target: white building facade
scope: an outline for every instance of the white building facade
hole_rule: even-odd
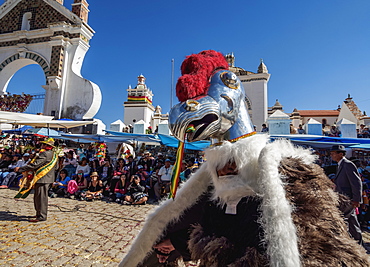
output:
[[[36,64],[41,67],[45,75],[45,85],[41,85],[45,90],[44,114],[57,118],[86,119],[92,119],[100,108],[102,97],[100,89],[98,85],[82,77],[81,70],[84,57],[89,48],[89,42],[95,33],[87,23],[88,15],[88,3],[84,0],[74,0],[71,11],[63,6],[63,0],[7,0],[0,7],[0,94],[5,94],[10,80],[17,71],[30,64]]]
[[[128,94],[127,97],[127,101],[124,102],[124,123],[131,128],[137,123],[143,124],[144,128],[141,125],[140,129],[144,129],[144,132],[139,131],[142,133],[146,133],[150,128],[153,133],[155,131],[161,122],[168,120],[168,114],[161,114],[162,110],[160,106],[154,107],[152,103],[153,99],[153,93],[145,83],[146,79],[142,74],[137,77],[138,81],[136,87],[132,89],[130,85],[127,90]]]
[[[257,131],[260,131],[264,122],[265,124],[268,117],[268,83],[270,76],[266,66],[262,60],[258,68],[257,73],[245,70],[239,67],[235,67],[235,58],[233,54],[227,54],[225,57],[229,64],[229,70],[234,72],[238,76],[241,81],[245,91],[247,104],[249,109],[249,114],[254,125],[256,125]]]

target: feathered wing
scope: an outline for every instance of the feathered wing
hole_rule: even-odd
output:
[[[283,158],[288,157],[299,158],[308,163],[312,163],[315,158],[308,150],[304,150],[293,146],[290,142],[281,140],[268,144],[261,152],[259,159],[260,172],[258,186],[255,190],[262,196],[262,204],[261,208],[262,214],[260,221],[264,230],[264,242],[266,246],[271,267],[280,266],[293,267],[297,267],[301,266],[300,255],[298,248],[297,232],[292,217],[292,208],[291,204],[287,198],[282,178],[279,172],[279,166]]]
[[[132,245],[129,252],[120,263],[118,267],[135,267],[147,257],[150,253],[154,244],[160,240],[168,224],[179,219],[185,210],[193,205],[197,200],[207,189],[210,184],[211,180],[209,173],[207,171],[207,162],[201,166],[201,168],[181,187],[178,191],[175,200],[169,199],[165,201],[148,216],[144,226]]]

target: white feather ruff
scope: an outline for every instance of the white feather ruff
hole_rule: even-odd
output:
[[[271,267],[301,267],[297,242],[296,229],[291,216],[292,208],[285,196],[284,186],[278,170],[281,159],[285,157],[301,158],[307,164],[312,163],[316,158],[307,150],[295,147],[288,141],[279,140],[268,144],[268,135],[256,135],[233,143],[225,142],[220,146],[207,149],[206,154],[207,161],[179,190],[175,200],[166,200],[149,216],[142,230],[135,240],[129,252],[121,262],[119,267],[136,267],[147,255],[151,251],[153,246],[160,238],[169,222],[177,220],[185,210],[193,204],[212,182],[217,183],[218,177],[216,171],[224,166],[231,160],[235,160],[241,179],[242,189],[229,190],[230,196],[234,194],[256,194],[262,198],[262,215],[261,222],[265,232],[264,241],[266,245]],[[216,195],[221,192],[215,192]]]
[[[286,198],[283,182],[279,173],[278,168],[282,158],[287,157],[302,158],[307,163],[311,163],[315,159],[309,152],[299,148],[296,148],[289,142],[281,140],[267,145],[261,152],[259,159],[260,173],[258,187],[257,191],[261,194],[262,200],[262,217],[260,221],[264,230],[264,242],[266,245],[271,267],[297,267],[301,266],[300,257],[297,241],[296,229],[291,216],[292,208],[289,202]]]

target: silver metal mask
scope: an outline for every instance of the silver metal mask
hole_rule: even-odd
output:
[[[254,128],[249,116],[243,87],[238,77],[233,72],[226,70],[219,70],[212,75],[210,79],[210,84],[207,95],[194,98],[178,104],[171,108],[169,116],[169,126],[171,131],[176,138],[184,142],[185,135],[186,131],[190,125],[194,125],[195,131],[187,134],[187,141],[192,142],[212,138],[214,142],[219,142],[225,140],[232,140],[247,134],[254,132]]]

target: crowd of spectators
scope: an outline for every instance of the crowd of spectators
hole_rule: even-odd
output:
[[[27,109],[33,98],[32,95],[22,93],[21,95],[13,94],[5,94],[0,96],[0,110],[2,111],[17,112],[23,112]]]
[[[158,148],[139,152],[137,157],[130,155],[124,158],[111,158],[108,153],[98,153],[96,148],[101,145],[79,145],[75,148],[69,147],[64,143],[55,144],[61,148],[56,176],[56,181],[52,185],[49,191],[49,197],[66,197],[79,200],[85,200],[89,201],[102,199],[106,201],[124,204],[144,204],[148,202],[159,202],[162,197],[168,193],[175,158],[173,156],[175,151],[165,147],[160,148],[164,153],[159,152]],[[0,164],[0,189],[18,185],[18,180],[24,175],[12,171],[16,166],[20,167],[32,160],[38,152],[42,139],[34,136],[13,138],[9,135],[3,135],[0,144],[1,159]],[[182,164],[181,180],[183,181],[189,178],[190,174],[197,169],[202,161],[189,156]]]

